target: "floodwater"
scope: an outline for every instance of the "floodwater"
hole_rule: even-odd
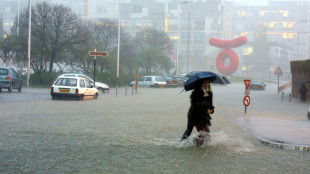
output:
[[[187,141],[180,143],[180,139],[186,127],[186,115],[189,105],[189,93],[179,93],[182,89],[140,89],[138,94],[125,96],[124,87],[119,90],[119,97],[115,97],[113,90],[108,94],[101,95],[98,100],[80,101],[53,101],[45,96],[41,99],[18,101],[14,100],[0,104],[0,173],[309,173],[310,153],[285,150],[280,150],[262,145],[249,130],[236,125],[232,118],[241,114],[243,110],[242,105],[242,98],[244,87],[240,84],[230,86],[213,86],[216,110],[213,116],[211,131],[212,141],[201,147],[195,147],[192,141],[193,137],[197,132]],[[260,107],[269,114],[277,113],[281,115],[282,111],[273,110],[270,105],[266,107],[265,95],[276,96],[271,94],[275,91],[271,90],[265,93],[253,92],[252,96],[258,98],[252,102],[257,105],[249,108],[248,112],[260,112]],[[23,93],[27,95],[27,90]]]

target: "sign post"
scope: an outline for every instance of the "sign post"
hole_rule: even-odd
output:
[[[274,74],[277,76],[278,80],[278,94],[280,91],[280,84],[279,79],[280,81],[280,75],[281,77],[283,73],[280,67],[278,67],[275,72]]]
[[[249,88],[251,81],[250,79],[244,79],[245,89],[244,96],[245,94],[244,100],[243,98],[243,103],[245,107],[245,113],[247,113],[247,108],[250,104],[250,92]]]
[[[138,85],[138,82],[139,74],[135,74],[135,86],[134,87],[137,94]]]
[[[108,53],[106,52],[97,52],[96,48],[94,51],[89,51],[89,56],[93,56],[94,58],[94,80],[93,85],[95,89],[96,74],[96,57],[99,56],[104,57],[108,56]]]

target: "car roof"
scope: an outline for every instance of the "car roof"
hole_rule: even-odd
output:
[[[72,76],[60,76],[56,79],[63,78],[67,78],[80,79],[88,79],[84,77]]]

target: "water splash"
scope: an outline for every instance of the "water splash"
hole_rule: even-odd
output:
[[[221,147],[229,149],[232,149],[236,152],[251,152],[255,151],[254,145],[250,142],[247,140],[241,137],[234,137],[228,134],[223,131],[219,131],[221,132],[217,132],[211,133],[211,141],[205,141],[201,148],[216,147]],[[181,141],[179,140],[181,139],[171,139],[171,140],[160,138],[153,138],[149,137],[149,139],[143,143],[150,144],[161,146],[169,146],[179,148],[185,148],[196,147],[196,145],[194,141],[197,136],[198,136],[198,133],[193,133],[188,139]]]

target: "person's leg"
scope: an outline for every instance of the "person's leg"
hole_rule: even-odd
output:
[[[194,127],[194,125],[187,125],[187,128],[182,137],[181,142],[183,139],[187,139],[191,134]]]
[[[211,137],[209,133],[210,133],[209,126],[205,125],[197,124],[195,126],[197,130],[198,133],[199,131],[199,134],[194,142],[196,145],[197,146],[201,146],[205,140],[207,141],[211,141]]]

